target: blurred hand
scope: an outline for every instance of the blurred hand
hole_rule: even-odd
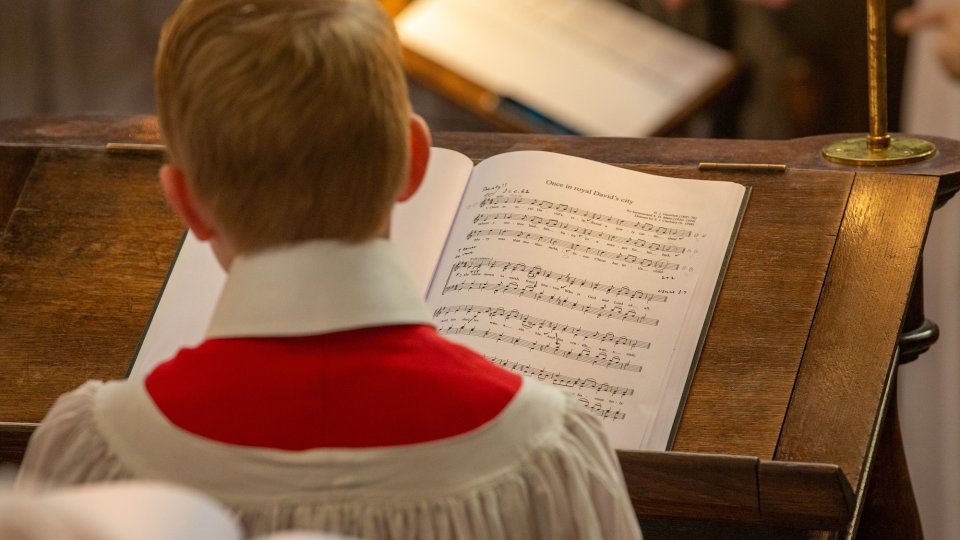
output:
[[[894,25],[897,31],[904,35],[927,29],[931,29],[939,32],[939,40],[937,44],[937,53],[942,65],[953,78],[960,80],[960,4],[953,3],[944,5],[912,8],[898,12],[894,20]]]

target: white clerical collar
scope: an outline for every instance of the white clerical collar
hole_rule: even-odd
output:
[[[365,327],[406,324],[432,324],[421,293],[413,284],[406,267],[390,241],[379,239],[357,243],[323,240],[310,241],[238,257],[234,260],[207,332],[207,338],[290,336],[304,336]]]

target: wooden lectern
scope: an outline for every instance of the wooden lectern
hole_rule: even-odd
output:
[[[435,143],[479,159],[509,150],[540,149],[565,153],[663,175],[738,181],[753,189],[672,452],[621,452],[621,461],[647,538],[829,538],[845,536],[906,538],[920,534],[892,401],[899,339],[933,208],[960,187],[960,142],[934,138],[940,154],[928,161],[895,168],[851,168],[825,162],[819,150],[836,136],[780,141],[586,138],[503,134],[438,134]],[[150,117],[86,117],[73,119],[0,121],[0,460],[18,462],[30,432],[58,396],[90,378],[122,378],[126,373],[183,231],[165,205],[155,177],[162,158],[158,153],[107,153],[106,142],[158,142],[156,122]],[[786,165],[785,173],[770,167],[736,167],[729,164]],[[717,162],[711,170],[700,170],[700,162]]]

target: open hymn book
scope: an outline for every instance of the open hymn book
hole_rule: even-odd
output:
[[[610,136],[647,136],[663,131],[689,115],[730,81],[737,69],[733,54],[688,35],[613,0],[415,0],[396,17],[396,25],[407,55],[407,67],[412,75],[457,102],[530,131]],[[483,90],[477,97],[468,89],[475,86]],[[453,82],[459,78],[467,84]]]
[[[664,450],[670,442],[748,196],[747,188],[736,183],[659,177],[570,156],[534,151],[512,152],[494,156],[475,166],[465,155],[434,148],[422,188],[407,202],[396,206],[390,235],[404,256],[442,335],[471,347],[499,365],[565,391],[603,422],[615,448]],[[175,262],[130,375],[142,376],[182,347],[201,342],[224,277],[208,249],[189,235]]]

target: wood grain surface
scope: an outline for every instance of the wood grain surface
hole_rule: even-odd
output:
[[[836,465],[763,460],[748,456],[670,452],[630,452],[620,451],[619,455],[632,501],[639,517],[645,520],[656,518],[714,520],[800,529],[837,530],[844,528],[852,517],[855,503],[854,495],[842,471]]]
[[[46,148],[40,151],[0,237],[0,356],[3,362],[0,371],[0,422],[39,422],[58,395],[90,379],[112,379],[124,377],[184,229],[164,203],[155,174],[160,162],[156,156],[119,156],[100,151]]]
[[[840,465],[852,486],[858,487],[881,412],[881,401],[891,382],[894,350],[925,237],[937,189],[936,178],[861,172],[855,182],[827,276],[793,395],[782,430],[776,458],[781,460],[832,463]]]
[[[35,160],[38,150],[30,147],[18,147],[0,146],[0,231],[2,226],[7,223]]]
[[[686,405],[674,449],[683,451],[743,454],[772,459],[820,293],[821,284],[830,258],[853,174],[847,173],[796,171],[781,175],[737,175],[734,179],[752,187],[751,198],[729,266]]]
[[[855,503],[855,496],[841,469],[835,465],[819,463],[801,463],[785,461],[764,461],[758,464],[759,491],[761,522],[773,526],[789,524],[793,527],[818,530],[836,530],[844,528],[852,517]]]
[[[714,519],[760,523],[760,512],[757,473],[759,460],[753,457],[669,452],[621,452],[619,454],[631,498],[640,517],[683,517],[695,515],[700,519]]]
[[[0,143],[7,146],[52,147],[62,148],[67,147],[101,149],[109,142],[129,142],[160,143],[160,134],[156,116],[134,115],[89,114],[72,117],[31,117],[0,120]]]
[[[786,164],[791,169],[849,171],[858,169],[828,162],[822,158],[821,151],[826,145],[837,140],[858,136],[854,134],[821,135],[790,140],[762,140],[655,138],[578,137],[527,134],[446,132],[435,134],[434,143],[438,147],[455,148],[470,147],[470,156],[479,159],[510,150],[535,149],[555,151],[611,163],[676,165],[694,167],[702,161]],[[15,146],[66,146],[101,148],[108,142],[161,142],[156,117],[105,114],[60,118],[33,117],[0,121],[0,143]],[[934,176],[941,179],[941,191],[960,188],[960,142],[942,137],[923,136],[937,146],[938,152],[934,158],[914,164],[892,167],[879,167],[874,170],[901,174]]]

